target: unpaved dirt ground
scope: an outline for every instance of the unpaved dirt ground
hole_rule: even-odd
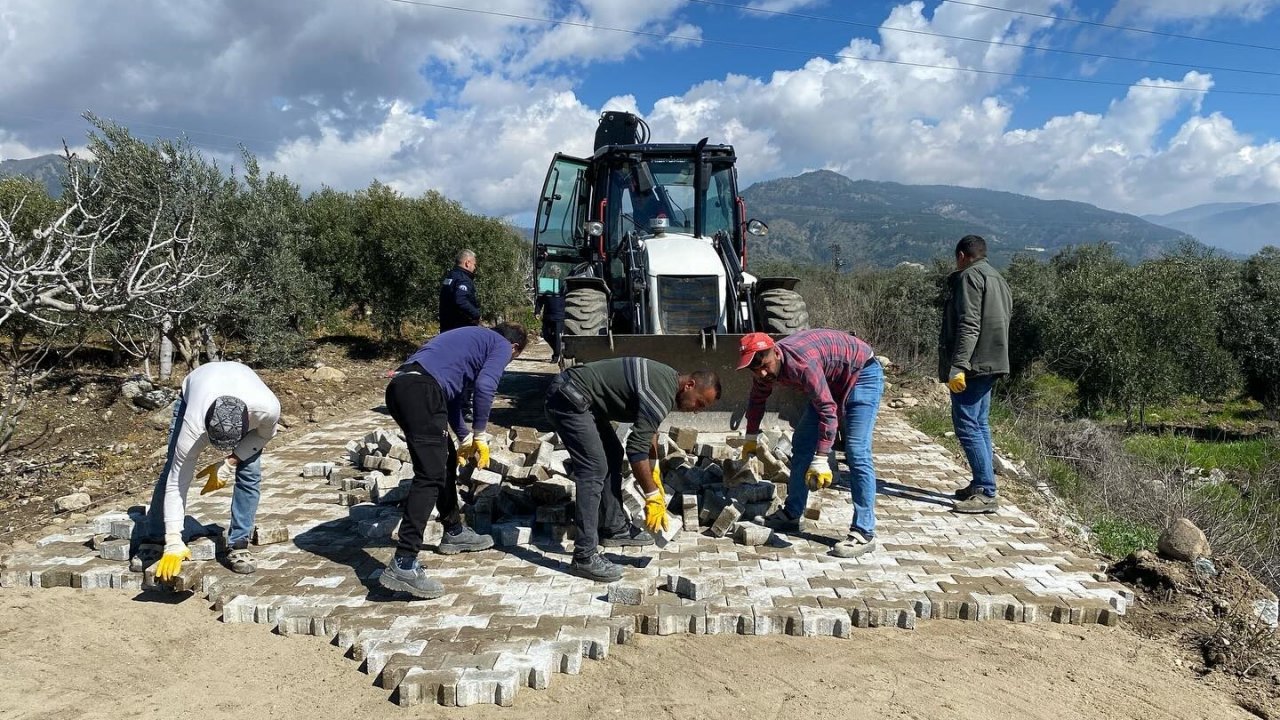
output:
[[[856,632],[851,640],[780,637],[637,637],[635,645],[615,647],[604,662],[585,661],[581,676],[555,676],[548,691],[520,690],[515,708],[398,708],[334,648],[316,638],[278,637],[260,626],[224,625],[196,598],[173,605],[125,593],[60,590],[0,591],[0,718],[119,718],[304,717],[310,720],[426,717],[610,718],[776,718],[800,719],[909,718],[1092,720],[1099,718],[1226,720],[1251,717],[1227,695],[1194,679],[1167,647],[1121,629],[1000,623],[928,622],[915,631],[869,630]]]

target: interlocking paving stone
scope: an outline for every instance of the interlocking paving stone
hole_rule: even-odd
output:
[[[624,579],[613,588],[566,574],[569,551],[523,525],[494,525],[506,545],[484,552],[444,557],[425,551],[421,561],[447,591],[435,600],[411,600],[382,593],[376,578],[394,550],[386,533],[360,533],[369,506],[345,507],[319,468],[349,466],[349,442],[372,430],[395,425],[385,414],[371,410],[328,424],[264,453],[262,493],[258,519],[257,574],[237,577],[214,561],[185,565],[181,584],[211,601],[224,623],[258,623],[286,635],[315,635],[333,642],[398,703],[461,706],[482,703],[512,705],[520,688],[546,689],[555,674],[577,674],[584,659],[607,659],[610,645],[628,641],[632,634],[782,634],[846,638],[864,628],[914,628],[918,619],[1116,624],[1134,595],[1102,574],[1105,565],[1048,538],[1030,516],[1008,503],[993,515],[971,516],[951,513],[950,493],[968,478],[941,447],[909,425],[899,412],[883,407],[876,427],[875,458],[881,486],[877,502],[879,548],[856,559],[838,559],[826,553],[846,533],[853,514],[846,481],[812,495],[801,533],[775,534],[766,545],[749,546],[687,530],[664,548],[628,548],[607,554],[625,567]],[[90,539],[128,518],[116,511],[41,541],[0,573],[0,586],[141,589],[145,576],[97,556]],[[229,491],[191,499],[188,513],[204,522],[224,522],[229,510]],[[518,361],[527,371],[546,372],[537,363]],[[673,579],[684,597],[665,589]]]

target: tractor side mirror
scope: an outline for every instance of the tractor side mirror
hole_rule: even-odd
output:
[[[768,225],[757,219],[750,219],[747,224],[747,232],[754,236],[762,237],[767,235],[769,231]]]

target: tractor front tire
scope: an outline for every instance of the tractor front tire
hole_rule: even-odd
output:
[[[793,290],[779,289],[771,289],[760,294],[761,317],[764,330],[772,334],[789,335],[799,331],[809,329],[809,315],[806,302],[800,294]]]
[[[606,334],[608,322],[608,303],[606,294],[602,291],[594,288],[578,288],[567,293],[565,301],[565,317],[564,330],[566,335],[587,336]]]

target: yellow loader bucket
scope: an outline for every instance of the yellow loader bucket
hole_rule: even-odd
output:
[[[563,336],[563,357],[576,364],[617,357],[639,356],[669,365],[682,374],[704,369],[715,371],[721,380],[722,396],[718,403],[699,413],[671,412],[663,427],[688,427],[710,432],[724,432],[741,429],[753,378],[747,370],[738,371],[740,334],[720,335],[627,335]],[[807,400],[799,391],[776,384],[768,403],[762,428],[767,429],[776,424],[789,425],[797,420],[807,404]]]

